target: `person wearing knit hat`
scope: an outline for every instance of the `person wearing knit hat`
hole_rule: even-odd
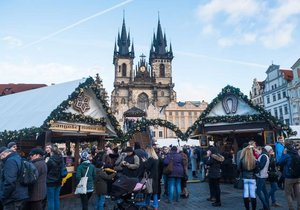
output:
[[[263,148],[265,149],[267,153],[270,153],[271,149],[273,152],[273,148],[269,145],[267,145]]]
[[[82,161],[86,161],[90,159],[89,158],[90,154],[86,151],[85,150],[81,152],[80,157]]]
[[[9,142],[7,146],[7,148],[13,150],[15,153],[17,150],[17,146],[16,142]]]

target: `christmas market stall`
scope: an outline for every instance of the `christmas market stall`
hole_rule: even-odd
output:
[[[292,129],[281,121],[272,116],[269,112],[265,111],[262,107],[254,105],[252,103],[239,89],[228,85],[222,91],[216,98],[214,98],[207,108],[196,121],[193,126],[190,127],[186,133],[186,135],[192,135],[195,130],[194,136],[200,139],[200,145],[206,148],[210,144],[215,144],[222,150],[220,151],[231,150],[236,151],[242,148],[242,145],[252,140],[255,141],[258,146],[263,146],[267,144],[271,145],[275,143],[275,140],[278,135],[292,135]]]
[[[71,162],[68,166],[69,173],[63,183],[71,185],[66,189],[62,188],[62,194],[71,193],[75,184],[73,173],[75,173],[79,158],[80,145],[84,143],[95,142],[100,149],[106,141],[122,136],[121,128],[112,113],[107,101],[107,93],[103,87],[101,78],[97,75],[95,80],[91,77],[50,86],[0,97],[0,142],[1,146],[6,146],[9,142],[13,141],[17,143],[19,153],[25,157],[33,147],[44,147],[46,143],[59,143],[59,145],[64,145],[61,149],[66,159],[68,155]]]

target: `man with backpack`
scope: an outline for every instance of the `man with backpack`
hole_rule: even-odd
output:
[[[281,157],[278,161],[278,164],[283,167],[283,175],[285,179],[285,194],[287,199],[289,210],[294,210],[293,203],[293,199],[295,195],[295,200],[297,200],[297,208],[295,209],[299,210],[300,208],[300,158],[298,152],[294,147],[293,141],[291,140],[286,140],[285,143],[285,149]]]
[[[35,148],[31,150],[29,154],[31,162],[34,164],[38,171],[38,174],[37,181],[33,184],[29,186],[29,199],[26,206],[26,210],[45,210],[46,204],[47,188],[46,184],[47,174],[47,166],[43,157],[44,153],[44,151],[40,148]]]
[[[21,174],[22,162],[21,158],[19,154],[7,148],[1,148],[0,157],[3,162],[3,169],[1,177],[2,179],[0,183],[0,199],[3,205],[3,210],[22,210],[25,200],[28,199],[28,187],[21,184],[19,179]]]

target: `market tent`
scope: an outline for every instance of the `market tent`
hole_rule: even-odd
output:
[[[50,129],[49,128],[53,122],[59,122],[63,123],[67,122],[76,124],[101,125],[105,126],[107,135],[112,137],[116,137],[120,131],[118,123],[112,114],[109,106],[106,100],[107,94],[102,85],[102,81],[98,78],[95,80],[90,77],[86,79],[85,78],[60,84],[49,86],[0,97],[0,114],[1,118],[0,123],[0,139],[5,140],[16,140],[12,138],[20,139],[20,136],[32,135],[32,132],[35,132],[34,128]]]

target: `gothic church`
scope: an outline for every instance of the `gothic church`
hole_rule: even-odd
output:
[[[174,84],[172,81],[172,62],[173,58],[172,45],[168,49],[166,35],[162,32],[160,20],[158,20],[157,32],[153,34],[153,40],[150,47],[149,62],[146,61],[146,57],[143,53],[140,57],[138,64],[134,67],[134,57],[135,59],[134,45],[130,39],[130,34],[126,30],[125,19],[123,18],[121,33],[118,33],[117,43],[115,43],[113,58],[114,70],[115,70],[114,87],[111,96],[111,104],[113,113],[120,122],[122,124],[123,113],[131,108],[136,107],[146,112],[148,118],[165,118],[163,111],[164,106],[165,107],[173,101],[176,101],[176,93],[174,90]]]

